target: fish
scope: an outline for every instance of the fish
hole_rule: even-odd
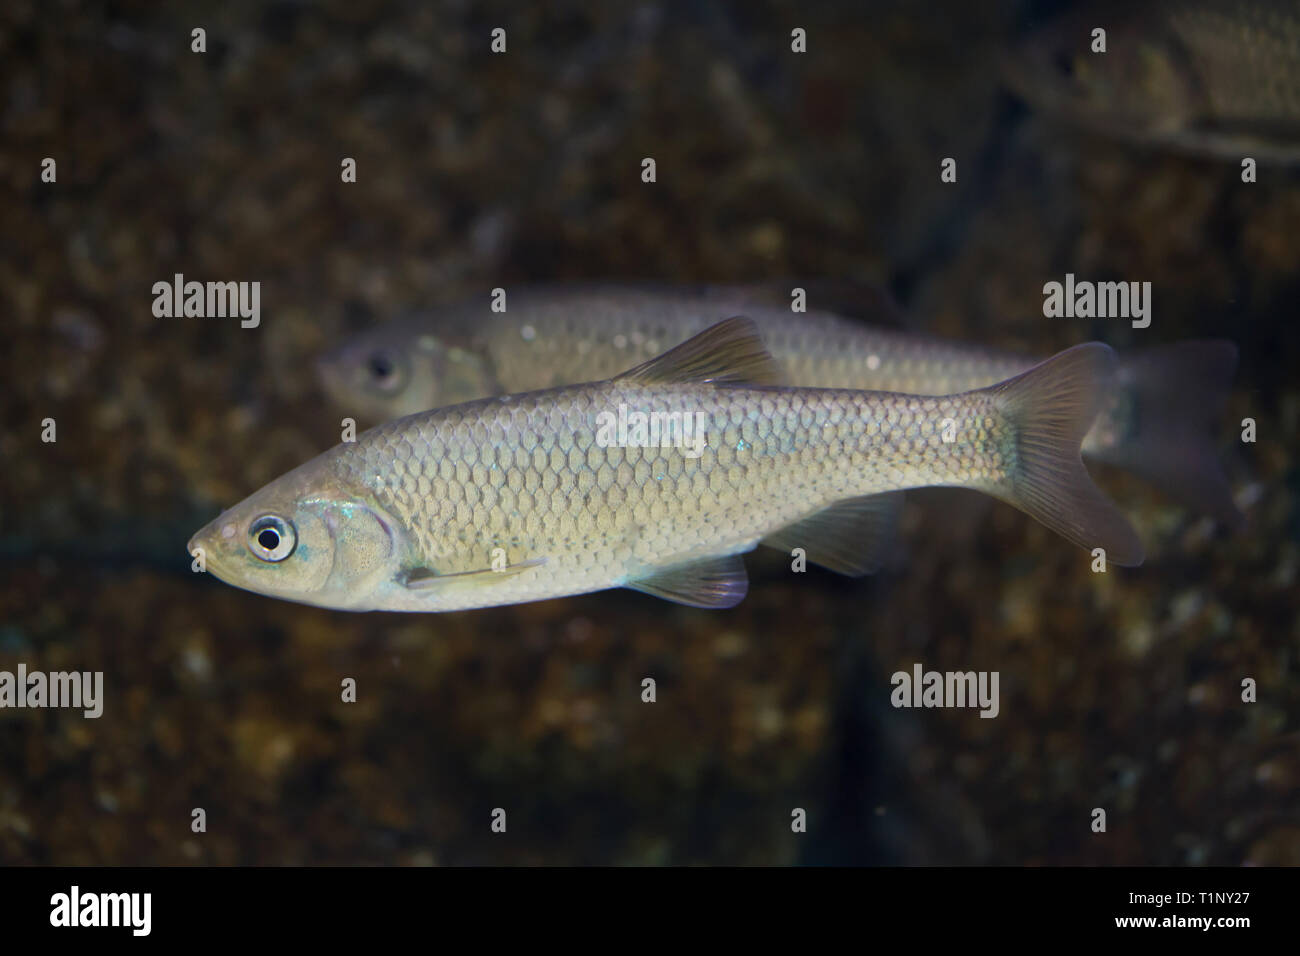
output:
[[[479,400],[418,413],[372,428],[276,479],[198,531],[188,548],[221,581],[260,594],[337,610],[439,612],[535,601],[622,587],[698,608],[735,606],[749,589],[742,554],[762,544],[789,551],[801,547],[808,561],[849,575],[878,569],[892,541],[900,490],[933,484],[972,488],[1012,504],[1084,549],[1104,548],[1108,562],[1127,567],[1143,561],[1143,547],[1131,525],[1089,478],[1078,451],[1115,371],[1114,352],[1100,342],[1076,346],[1006,382],[984,389],[942,397],[785,387],[753,321],[738,315],[609,380]],[[692,449],[667,423],[660,436],[611,424],[636,415],[702,416],[704,441]]]
[[[1028,370],[1042,359],[870,325],[817,309],[797,314],[746,287],[627,286],[612,284],[529,286],[509,291],[505,312],[492,312],[486,296],[414,313],[364,332],[317,359],[317,372],[324,390],[340,408],[372,424],[477,398],[605,379],[697,334],[729,315],[741,311],[754,322],[788,386],[886,391],[936,396],[990,386]],[[1085,457],[1138,475],[1189,507],[1234,530],[1244,523],[1217,455],[1213,434],[1227,399],[1237,363],[1237,348],[1227,340],[1197,339],[1121,352],[1115,383],[1082,447]],[[893,306],[881,294],[866,313],[898,326]]]
[[[1077,6],[1027,31],[1002,62],[1005,84],[1030,106],[1081,127],[1110,137],[1192,154],[1238,161],[1246,157],[1284,164],[1300,163],[1300,5],[1291,0],[1156,0],[1152,2]],[[1106,52],[1092,52],[1094,28],[1106,29]]]

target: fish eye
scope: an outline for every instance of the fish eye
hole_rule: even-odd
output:
[[[1072,52],[1068,51],[1057,51],[1053,58],[1053,65],[1060,76],[1066,79],[1074,79],[1076,72],[1076,61]]]
[[[381,391],[389,393],[397,391],[405,384],[406,370],[404,362],[401,356],[388,349],[380,349],[370,354],[366,361],[366,369],[370,384]]]
[[[259,559],[269,562],[279,562],[290,556],[296,545],[296,532],[292,523],[276,515],[268,514],[255,519],[249,526],[247,541],[248,548]]]

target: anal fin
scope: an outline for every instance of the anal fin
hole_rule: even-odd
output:
[[[809,561],[845,575],[860,576],[878,571],[885,562],[896,540],[903,496],[903,492],[889,492],[847,499],[815,513],[764,538],[760,544],[788,552],[802,548]]]

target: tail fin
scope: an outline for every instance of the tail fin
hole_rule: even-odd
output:
[[[1122,566],[1140,565],[1144,556],[1142,543],[1125,517],[1093,483],[1082,464],[1080,446],[1115,379],[1115,352],[1101,343],[1088,343],[1068,349],[1016,377],[989,388],[1016,434],[1016,460],[1012,479],[990,492],[1022,510],[1062,536],[1088,550],[1104,548],[1107,561]]]
[[[1168,491],[1172,497],[1230,527],[1238,527],[1246,521],[1234,502],[1213,441],[1213,430],[1223,410],[1236,367],[1237,348],[1226,340],[1192,340],[1123,354],[1119,357],[1116,401],[1102,411],[1086,449],[1091,458],[1123,468]]]

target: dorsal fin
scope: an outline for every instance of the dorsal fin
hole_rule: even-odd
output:
[[[736,316],[718,323],[670,350],[618,376],[615,380],[621,383],[645,385],[701,383],[725,384],[780,384],[781,376],[778,365],[765,348],[755,324],[748,317]]]

